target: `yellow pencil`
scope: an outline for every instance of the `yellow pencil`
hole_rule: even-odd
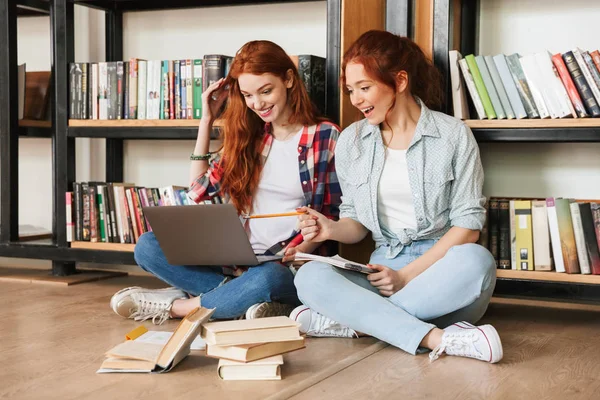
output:
[[[277,213],[272,214],[252,215],[244,215],[243,218],[248,219],[265,218],[282,217],[291,216],[295,216],[305,214],[304,212],[293,211],[295,212]]]

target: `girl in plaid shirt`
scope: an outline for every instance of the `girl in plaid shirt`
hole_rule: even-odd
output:
[[[318,117],[293,62],[281,47],[269,41],[253,41],[245,44],[236,55],[227,78],[212,82],[202,95],[202,115],[196,144],[191,158],[189,198],[197,203],[231,202],[241,214],[259,214],[289,211],[304,206],[317,210],[332,219],[337,219],[341,193],[335,170],[334,150],[339,134],[338,127]],[[265,262],[256,267],[188,266],[173,266],[168,263],[153,232],[147,232],[140,237],[134,252],[135,260],[141,267],[173,287],[155,290],[132,287],[117,292],[111,300],[111,307],[119,315],[137,320],[151,319],[157,325],[172,317],[182,317],[198,306],[217,309],[213,316],[217,319],[237,318],[245,314],[249,318],[288,314],[299,303],[293,281],[293,273],[282,263],[293,261],[296,251],[313,252],[323,247],[319,244],[303,242],[295,216],[269,219],[249,219],[246,225],[252,247],[257,254],[284,255],[282,262]],[[222,118],[223,147],[214,155],[209,152],[210,133],[215,119],[227,98],[227,105]],[[211,229],[200,225],[197,229]]]

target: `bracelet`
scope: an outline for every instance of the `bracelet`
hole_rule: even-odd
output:
[[[203,160],[209,160],[212,154],[212,153],[209,152],[209,153],[201,155],[194,155],[193,152],[190,156],[190,160],[194,161]]]

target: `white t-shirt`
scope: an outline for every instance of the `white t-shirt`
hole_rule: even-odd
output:
[[[396,150],[387,148],[386,151],[386,156],[378,187],[378,214],[381,224],[385,225],[389,230],[396,234],[407,228],[416,230],[417,224],[410,185],[406,157],[407,150]]]
[[[285,141],[273,140],[269,154],[264,165],[258,187],[253,197],[253,202],[251,214],[265,214],[289,212],[305,204],[305,199],[300,181],[298,157],[298,147],[302,129],[292,137]],[[286,217],[249,219],[250,242],[255,253],[261,254],[276,243],[288,239],[295,229],[297,224],[297,216]]]

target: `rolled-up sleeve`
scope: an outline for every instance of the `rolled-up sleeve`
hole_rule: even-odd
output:
[[[450,210],[449,217],[451,226],[455,226],[473,230],[482,230],[485,220],[485,198],[482,193],[484,178],[484,174],[479,152],[479,148],[469,127],[463,124],[462,131],[457,140],[453,162],[453,170],[455,179],[452,185],[450,200]]]
[[[218,155],[213,159],[211,160],[207,171],[196,178],[188,190],[188,198],[197,203],[204,201],[213,197],[219,195],[221,178],[222,178],[221,171],[219,164],[220,160],[220,155]]]

